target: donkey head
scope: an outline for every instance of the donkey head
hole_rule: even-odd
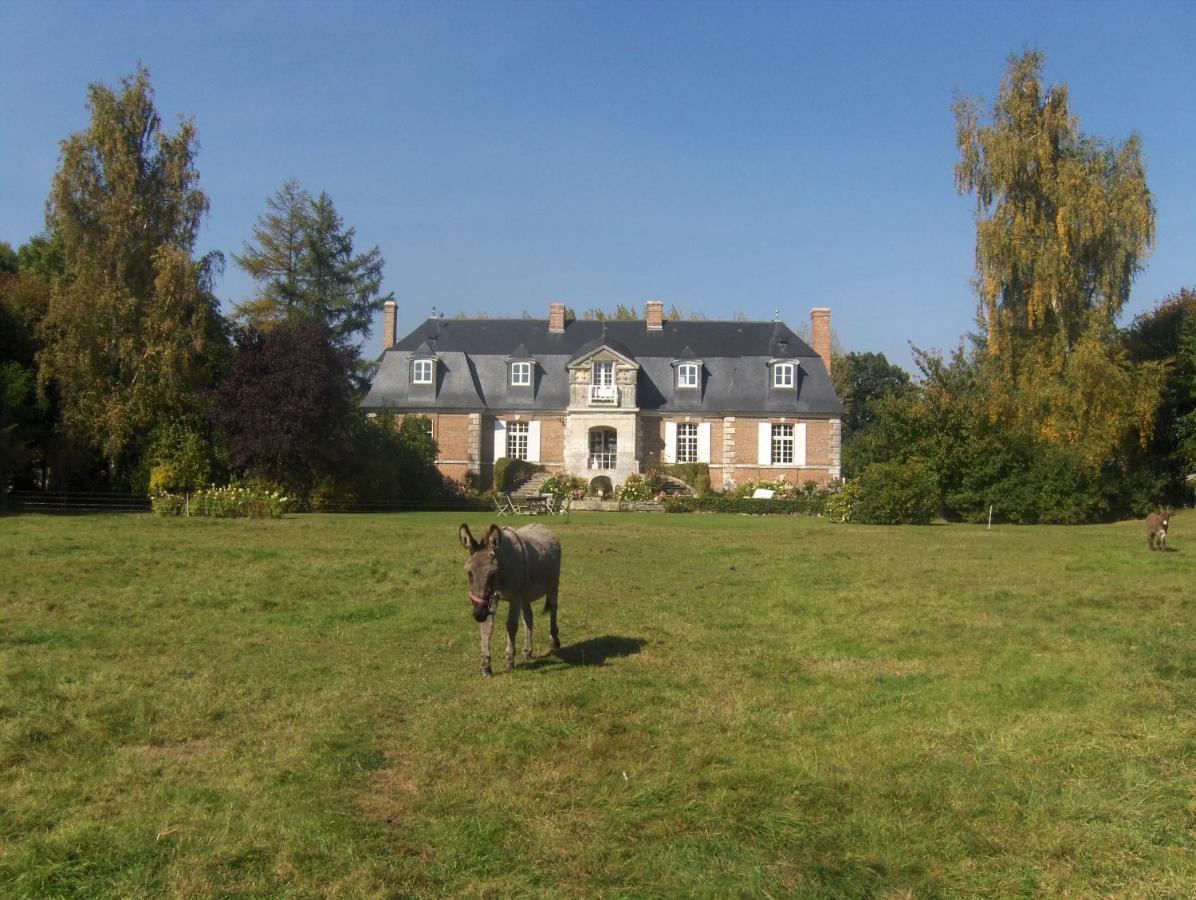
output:
[[[480,623],[485,622],[496,606],[500,569],[497,553],[502,530],[496,525],[491,525],[482,541],[475,541],[467,525],[461,524],[459,531],[460,542],[470,555],[464,567],[469,584],[469,594],[473,609],[474,618]]]
[[[1158,514],[1161,520],[1161,529],[1165,534],[1168,528],[1169,522],[1172,512],[1172,508],[1169,506],[1164,506],[1159,509]]]

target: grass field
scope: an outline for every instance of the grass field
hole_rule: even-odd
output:
[[[0,518],[0,896],[880,896],[1196,896],[1196,539],[1196,516],[1185,512],[1172,523],[1172,553],[1148,553],[1139,523],[1067,528],[871,528],[795,518],[584,513],[554,525],[564,546],[560,657],[547,657],[547,627],[538,630],[537,659],[513,673],[481,679],[456,530],[462,515],[304,516],[272,522],[153,519],[150,515]],[[477,534],[490,520],[466,516]]]

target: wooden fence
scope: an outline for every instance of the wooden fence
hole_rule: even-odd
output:
[[[150,500],[146,495],[138,494],[98,492],[33,491],[15,491],[0,499],[0,509],[5,507],[12,512],[79,514],[84,513],[125,512],[149,512],[151,508]]]

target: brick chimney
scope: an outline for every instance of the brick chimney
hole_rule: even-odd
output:
[[[563,333],[565,326],[565,304],[560,302],[555,302],[550,304],[548,328],[549,333]]]
[[[662,301],[653,300],[645,301],[645,316],[647,329],[650,331],[659,331],[663,329],[663,309],[664,305]]]
[[[831,355],[831,341],[830,308],[813,308],[810,312],[811,336],[812,348],[822,359],[829,375],[832,367]]]
[[[383,339],[384,350],[389,350],[394,348],[397,343],[397,305],[394,300],[389,300],[384,303],[384,316]]]

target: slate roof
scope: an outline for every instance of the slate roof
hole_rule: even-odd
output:
[[[569,404],[568,362],[604,344],[641,365],[636,395],[642,411],[701,413],[716,415],[751,414],[841,415],[843,410],[821,358],[782,322],[665,321],[660,331],[649,331],[644,320],[606,321],[569,321],[562,333],[549,333],[547,319],[451,319],[429,318],[385,353],[363,406],[369,408],[470,411],[563,411]],[[771,389],[769,361],[792,360],[798,364],[798,390]],[[417,385],[410,382],[412,354],[436,354],[437,385]],[[702,360],[700,390],[675,388],[674,361],[685,359]],[[535,359],[531,387],[510,386],[507,373],[508,359],[519,356]]]

